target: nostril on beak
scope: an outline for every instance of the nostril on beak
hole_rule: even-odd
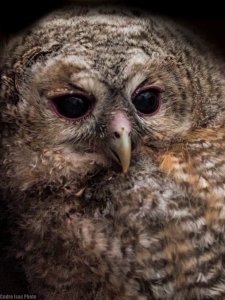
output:
[[[123,172],[125,173],[128,171],[131,159],[131,125],[126,114],[120,111],[116,111],[112,114],[111,119],[109,125],[109,134],[110,136],[109,140],[110,142],[108,147],[109,147],[112,153],[114,153],[113,157],[117,159],[115,160],[120,163],[122,167]]]

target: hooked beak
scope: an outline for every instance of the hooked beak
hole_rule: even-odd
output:
[[[115,156],[116,160],[118,160],[122,167],[123,173],[127,173],[128,170],[130,165],[131,155],[131,143],[130,132],[129,132],[122,127],[119,131],[114,132],[114,136],[111,140],[110,145],[110,147],[112,151],[114,156]]]

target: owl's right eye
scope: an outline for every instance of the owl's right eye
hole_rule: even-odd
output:
[[[78,94],[72,94],[70,95],[66,95],[60,96],[56,98],[51,99],[51,102],[53,106],[54,111],[60,116],[70,120],[78,120],[85,117],[90,113],[93,108],[94,101],[93,101],[92,97],[88,95]]]

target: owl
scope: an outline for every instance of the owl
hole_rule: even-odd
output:
[[[37,294],[40,299],[135,300],[146,300],[225,299],[225,91],[224,62],[207,44],[184,28],[165,18],[131,8],[74,5],[51,13],[11,40],[2,51],[0,63],[1,75],[0,98],[1,148],[0,163],[1,209],[7,224],[10,254],[25,273],[30,293]]]

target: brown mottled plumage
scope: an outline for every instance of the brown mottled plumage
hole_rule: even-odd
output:
[[[11,41],[5,48],[1,57],[0,117],[2,140],[0,161],[1,171],[0,175],[2,199],[11,228],[12,252],[24,269],[31,289],[45,299],[139,299],[169,299],[173,300],[194,299],[225,299],[225,272],[224,265],[225,243],[225,161],[224,157],[225,141],[225,90],[224,63],[197,38],[182,28],[162,18],[149,15],[142,12],[113,7],[103,8],[72,7],[51,14]],[[73,94],[92,99],[90,112],[77,121],[66,119],[52,108],[54,102]],[[136,96],[142,93],[141,101],[150,95],[161,104],[152,114],[139,114]],[[128,145],[116,147],[114,142],[121,139],[125,127],[126,141],[131,141],[132,152],[130,168],[119,150]],[[124,169],[124,174],[118,165],[119,159]],[[124,127],[115,130],[121,122]]]

